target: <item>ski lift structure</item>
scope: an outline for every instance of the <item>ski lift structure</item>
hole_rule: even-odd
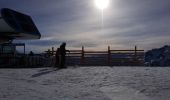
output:
[[[15,51],[16,46],[23,46],[24,48],[24,54],[25,52],[25,43],[12,43],[13,40],[23,40],[36,39],[40,39],[41,35],[34,23],[31,17],[28,15],[12,10],[8,8],[2,8],[0,11],[1,16],[0,17],[0,53],[7,51],[2,47],[15,48],[10,50],[12,50],[12,52],[16,52]]]

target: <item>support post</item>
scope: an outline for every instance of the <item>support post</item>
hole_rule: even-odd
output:
[[[110,66],[111,55],[110,46],[108,46],[108,66]]]
[[[23,60],[24,62],[23,63],[24,67],[26,67],[28,62],[27,55],[26,57],[26,53],[25,49],[26,51],[25,44],[24,42],[24,53]]]
[[[52,57],[54,54],[54,47],[52,47]]]
[[[84,62],[84,46],[82,46],[81,59],[81,63],[83,66]]]
[[[25,54],[25,43],[24,45],[24,56]]]
[[[136,62],[137,58],[137,46],[135,46],[135,50],[134,59]]]

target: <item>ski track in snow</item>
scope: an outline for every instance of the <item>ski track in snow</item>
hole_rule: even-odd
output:
[[[0,100],[162,100],[169,100],[170,96],[170,67],[79,67],[73,68],[75,67],[70,67],[66,69],[57,70],[53,68],[46,68],[24,69],[0,69]]]

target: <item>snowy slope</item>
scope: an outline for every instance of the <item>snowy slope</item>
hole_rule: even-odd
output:
[[[71,67],[67,69],[57,70],[52,68],[48,68],[26,69],[0,69],[0,100],[162,100],[169,100],[170,96],[170,68],[167,67],[163,68],[156,67],[151,68],[145,67],[79,67],[75,68]]]

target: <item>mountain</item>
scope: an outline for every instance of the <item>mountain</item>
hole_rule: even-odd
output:
[[[150,50],[145,53],[145,63],[146,65],[155,66],[170,66],[170,46],[166,45],[160,48]]]

